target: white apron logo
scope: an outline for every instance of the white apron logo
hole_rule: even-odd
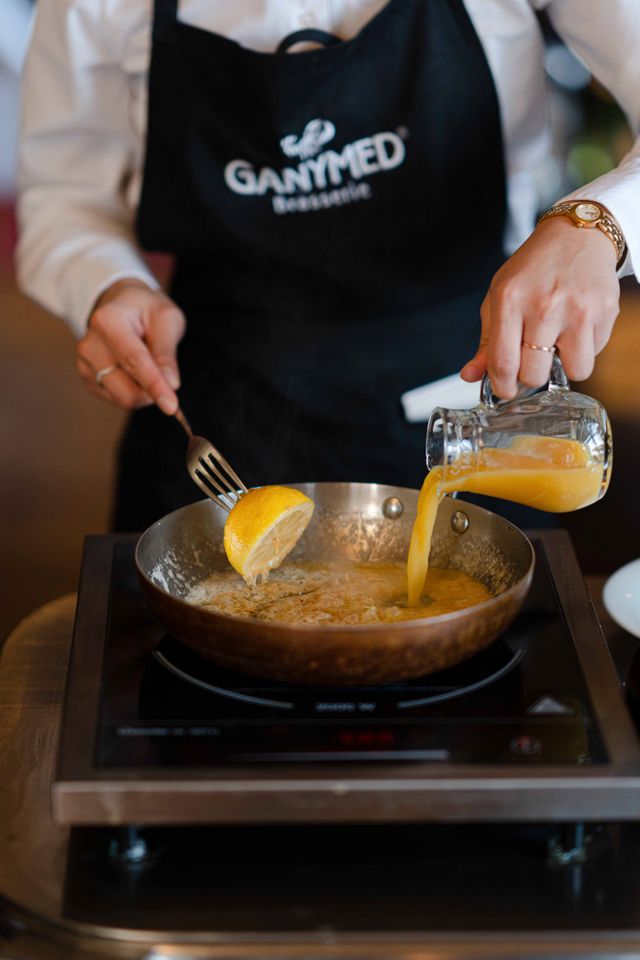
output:
[[[285,136],[280,142],[280,146],[287,157],[298,157],[303,160],[316,155],[335,135],[335,126],[331,121],[315,119],[307,123],[302,134],[299,138],[292,134]]]
[[[279,214],[313,211],[346,204],[372,197],[372,189],[366,178],[374,174],[395,169],[404,162],[406,154],[405,142],[399,132],[385,131],[353,141],[339,150],[321,148],[336,136],[335,124],[327,120],[315,119],[307,123],[300,137],[293,134],[283,137],[279,144],[286,156],[300,158],[301,162],[278,170],[268,166],[257,168],[249,160],[235,159],[227,164],[224,171],[225,182],[234,193],[245,196],[264,196],[271,193],[273,211]]]

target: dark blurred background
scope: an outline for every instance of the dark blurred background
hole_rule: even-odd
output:
[[[13,209],[15,150],[18,120],[19,74],[27,38],[30,0],[2,0],[0,7],[0,589],[0,639],[23,616],[41,602],[76,588],[84,534],[107,530],[114,454],[124,415],[84,394],[75,375],[74,341],[63,324],[19,294],[14,281],[12,258],[15,236]],[[585,571],[607,573],[640,554],[640,510],[635,499],[637,451],[640,439],[640,299],[636,282],[624,282],[622,310],[611,342],[598,360],[596,374],[579,388],[604,402],[614,423],[615,467],[609,494],[601,503],[565,518]],[[613,167],[632,143],[623,115],[604,91],[543,23],[547,41],[547,66],[551,96],[550,106],[555,148],[552,157],[536,172],[540,210],[568,191]]]

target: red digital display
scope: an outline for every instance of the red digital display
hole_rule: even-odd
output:
[[[339,731],[338,738],[339,743],[344,747],[364,749],[371,748],[388,748],[392,746],[394,742],[394,735],[390,730],[366,729],[348,729]]]

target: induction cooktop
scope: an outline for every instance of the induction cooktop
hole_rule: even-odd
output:
[[[105,535],[86,539],[53,805],[57,820],[67,823],[113,823],[540,821],[633,818],[640,807],[640,751],[611,661],[567,534],[556,531],[531,534],[537,556],[532,590],[514,624],[486,650],[454,668],[414,680],[373,687],[311,687],[272,682],[230,672],[198,657],[165,631],[150,612],[138,586],[134,560],[135,536]]]

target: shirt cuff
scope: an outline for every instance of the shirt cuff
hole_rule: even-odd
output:
[[[91,314],[98,298],[113,284],[124,279],[134,279],[142,281],[153,290],[160,290],[160,284],[141,258],[132,255],[130,264],[110,264],[102,262],[83,263],[83,276],[71,296],[67,315],[69,327],[77,337],[83,336],[86,331]]]

